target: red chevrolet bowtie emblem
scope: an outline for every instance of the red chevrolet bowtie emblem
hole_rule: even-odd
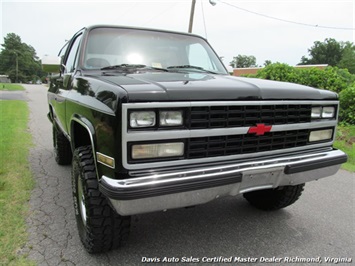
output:
[[[265,126],[265,124],[257,124],[256,127],[250,127],[248,131],[248,133],[255,133],[257,135],[263,135],[267,132],[270,132],[272,127],[273,126]]]

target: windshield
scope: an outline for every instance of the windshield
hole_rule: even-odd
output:
[[[193,36],[171,33],[146,30],[113,28],[97,28],[90,31],[86,47],[83,64],[83,69],[97,69],[106,68],[110,66],[118,66],[124,64],[128,64],[132,65],[137,64],[155,68],[159,68],[180,71],[205,71],[222,74],[227,74],[226,70],[217,56],[211,48],[203,39]]]

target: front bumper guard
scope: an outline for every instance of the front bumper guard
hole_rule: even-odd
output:
[[[271,159],[263,159],[238,163],[231,163],[215,166],[208,166],[185,170],[179,170],[164,172],[148,173],[142,176],[123,180],[112,179],[102,175],[100,182],[100,190],[111,202],[116,211],[122,215],[130,215],[196,205],[205,203],[222,196],[233,196],[252,191],[290,185],[296,185],[333,175],[339,170],[341,164],[347,161],[347,155],[339,150],[331,150],[295,155],[288,155]]]

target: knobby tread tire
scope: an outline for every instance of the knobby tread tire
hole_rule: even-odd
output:
[[[70,143],[63,133],[57,130],[55,126],[53,126],[53,143],[55,155],[55,159],[58,164],[61,165],[67,165],[71,164],[72,160],[72,152],[71,148]]]
[[[297,201],[301,195],[304,189],[304,184],[293,186],[285,186],[280,188],[274,189],[269,189],[250,192],[242,194],[244,197],[250,204],[259,209],[269,211],[281,209],[291,205]]]
[[[86,250],[90,253],[96,253],[105,252],[119,247],[124,245],[128,238],[130,227],[130,217],[121,216],[114,211],[108,203],[108,201],[104,195],[99,191],[99,187],[97,179],[93,155],[91,146],[79,147],[74,153],[72,174],[74,205],[79,234],[81,240]],[[79,208],[78,187],[78,182],[82,182],[84,199],[84,203],[86,208],[86,224],[83,222]]]

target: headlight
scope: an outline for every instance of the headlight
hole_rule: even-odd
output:
[[[178,142],[180,143],[167,143],[151,144],[147,144],[133,145],[132,148],[132,159],[147,159],[152,158],[171,157],[182,156],[184,153],[184,143]]]
[[[333,107],[323,107],[322,114],[322,118],[333,118],[335,115],[335,108]]]
[[[160,111],[159,114],[160,122],[160,126],[179,126],[183,124],[183,120],[182,111]]]
[[[156,121],[155,112],[151,111],[138,111],[130,113],[130,125],[132,128],[147,127],[151,127],[155,125],[156,123]]]
[[[312,110],[311,117],[314,118],[320,118],[322,113],[322,107],[313,107]]]
[[[311,113],[311,117],[314,119],[315,118],[322,118],[327,119],[336,117],[335,116],[335,107],[333,106],[327,106],[323,107],[320,106],[316,107],[312,107]]]
[[[327,129],[325,130],[321,130],[311,131],[309,137],[309,142],[312,142],[326,140],[330,140],[332,137],[333,133],[333,129]]]

